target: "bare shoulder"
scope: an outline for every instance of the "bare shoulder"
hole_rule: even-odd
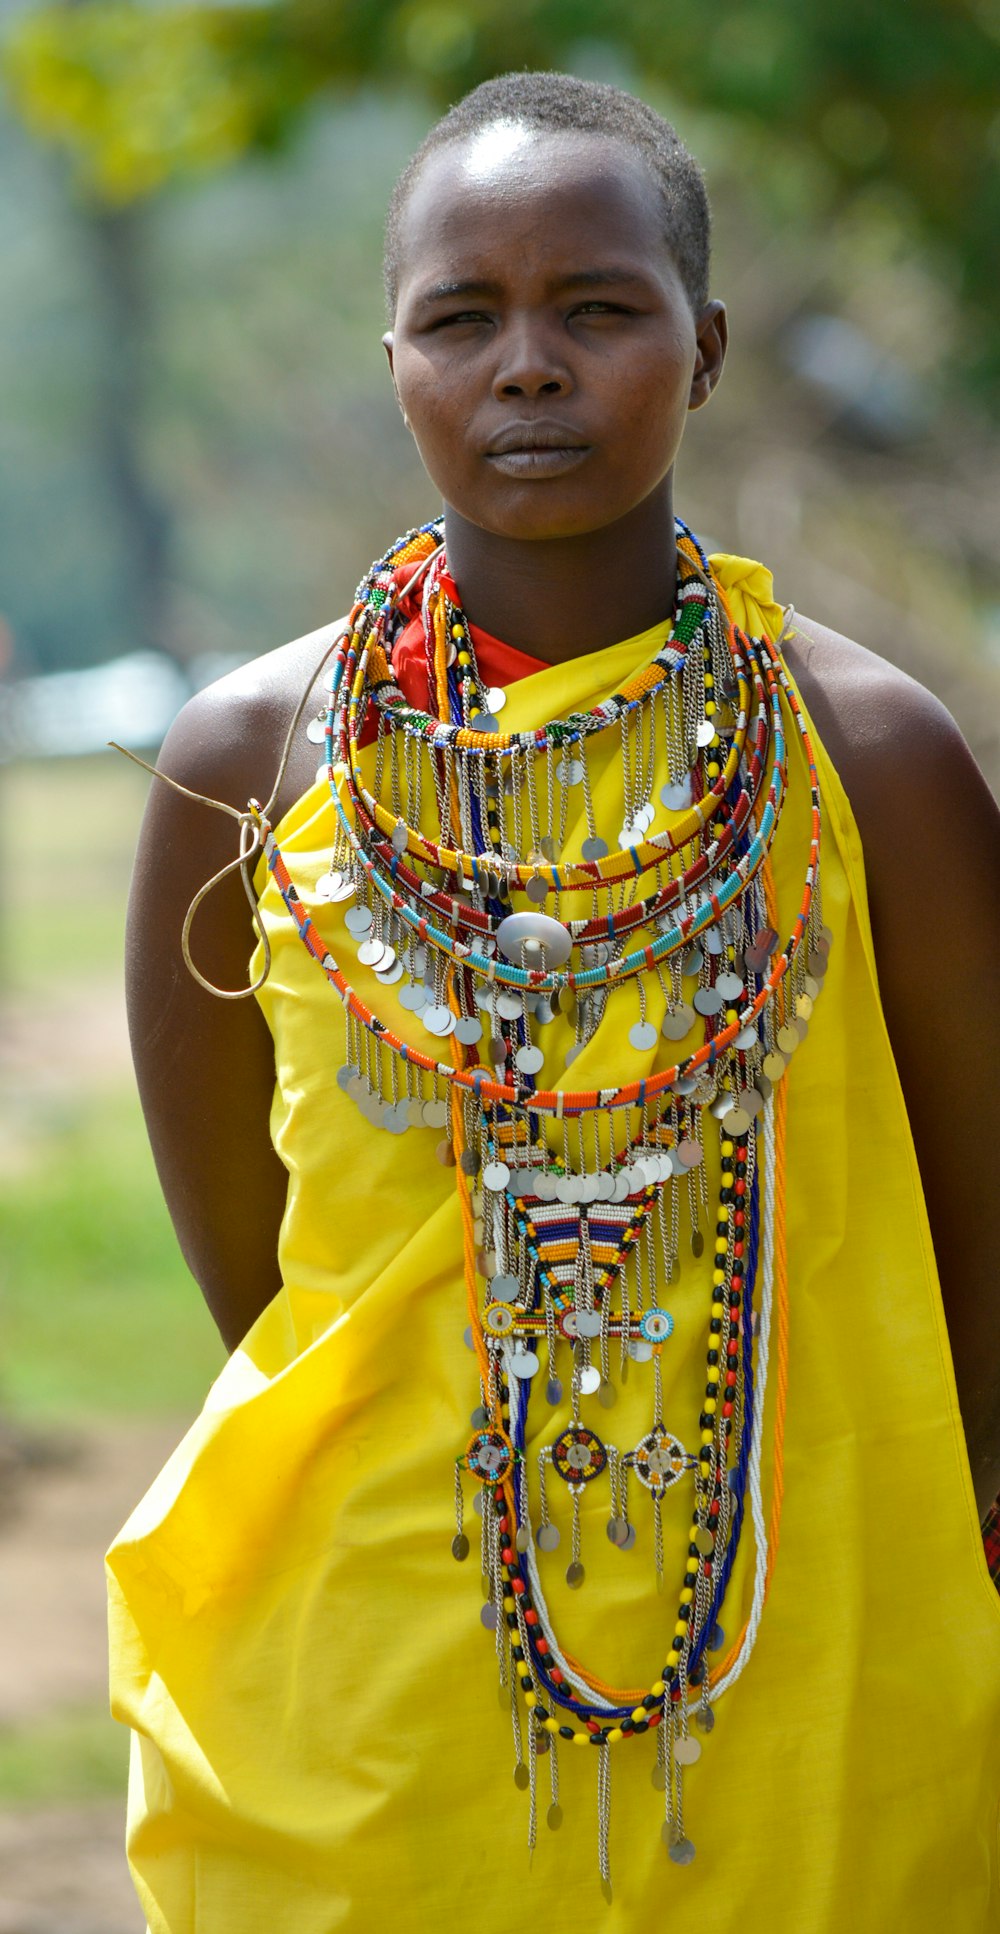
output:
[[[953,800],[958,789],[989,800],[986,784],[951,714],[935,695],[889,660],[822,624],[796,613],[784,647],[786,660],[860,821],[910,810],[919,797],[925,808]]]
[[[307,717],[314,698],[318,710],[324,670],[333,644],[342,631],[344,620],[339,619],[248,662],[196,694],[185,704],[166,736],[158,762],[162,770],[188,787],[242,809],[251,797],[265,800],[271,792],[297,707],[305,697]],[[318,756],[302,730],[295,735],[273,816],[278,817],[303,792],[314,776]]]

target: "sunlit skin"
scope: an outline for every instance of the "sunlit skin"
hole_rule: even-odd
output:
[[[671,614],[674,594],[673,468],[689,412],[707,402],[721,373],[726,343],[725,310],[716,300],[695,314],[668,244],[662,195],[648,166],[609,138],[530,133],[517,140],[455,145],[430,156],[411,194],[393,329],[385,339],[400,405],[444,505],[449,558],[472,619],[516,646],[553,660],[617,641]]]
[[[706,402],[719,378],[726,344],[725,312],[717,301],[695,316],[675,271],[654,179],[627,146],[604,137],[518,136],[506,128],[493,139],[454,145],[431,158],[418,178],[407,217],[398,310],[389,346],[396,391],[445,510],[449,560],[471,619],[507,642],[554,661],[630,637],[671,613],[674,593],[673,468],[689,411]],[[911,1124],[934,1240],[962,1411],[980,1507],[1000,1489],[1000,1308],[983,1218],[992,1182],[980,1096],[1000,1058],[1000,815],[955,725],[937,700],[879,655],[800,615],[785,655],[845,787],[861,834],[881,999]],[[275,1068],[271,1038],[256,1002],[217,1003],[187,976],[178,937],[191,895],[233,855],[232,823],[159,787],[152,789],[137,857],[129,915],[128,1012],[140,1090],[162,1185],[185,1256],[230,1347],[278,1291],[277,1238],[288,1182],[268,1134]],[[313,635],[271,652],[189,702],[161,750],[162,768],[198,792],[236,804],[267,796],[294,708],[316,673],[322,641]],[[253,934],[239,881],[228,879],[199,916],[193,939],[201,968],[226,987],[245,986]],[[299,733],[275,806],[276,821],[314,781],[315,749]],[[527,455],[528,430],[550,425],[549,456]],[[431,296],[447,280],[462,292]],[[414,523],[435,505],[414,504]]]

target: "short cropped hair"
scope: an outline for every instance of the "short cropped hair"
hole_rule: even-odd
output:
[[[516,122],[530,129],[602,135],[620,141],[644,158],[659,184],[665,212],[665,237],[693,308],[700,311],[708,297],[711,215],[702,171],[671,125],[644,101],[614,86],[546,70],[507,73],[483,83],[458,102],[431,129],[397,180],[389,204],[385,230],[384,279],[390,319],[396,304],[405,210],[414,184],[427,158],[446,146],[475,135],[499,121]]]

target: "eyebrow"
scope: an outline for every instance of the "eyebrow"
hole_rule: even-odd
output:
[[[558,279],[555,286],[561,289],[577,287],[591,288],[644,283],[646,279],[640,271],[626,268],[605,267],[576,270]],[[418,298],[420,305],[478,295],[497,296],[502,293],[501,285],[489,279],[470,278],[461,280],[443,281],[422,292]]]

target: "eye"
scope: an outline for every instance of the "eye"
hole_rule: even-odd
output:
[[[612,315],[612,316],[627,315],[634,313],[624,305],[607,301],[593,300],[585,303],[577,304],[572,311],[572,315],[586,317]]]
[[[472,310],[465,310],[438,317],[431,326],[436,329],[473,324],[483,324],[488,323],[490,319],[485,313]]]

